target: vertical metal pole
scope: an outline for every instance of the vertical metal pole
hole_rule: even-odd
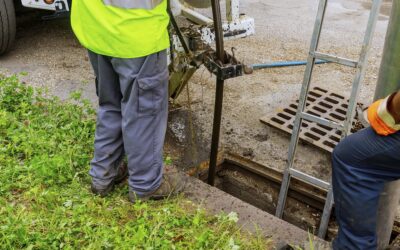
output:
[[[400,0],[393,0],[391,15],[389,22],[385,43],[378,80],[374,98],[377,99],[383,98],[388,95],[396,91],[400,90]],[[399,203],[400,191],[400,181],[387,183],[384,190],[381,194],[377,216],[377,225],[378,249],[383,249],[388,246],[393,226],[396,211]]]
[[[383,98],[392,93],[400,88],[400,0],[393,0],[392,7],[391,16],[389,21],[381,63],[378,78],[374,99],[378,99]]]
[[[215,101],[214,116],[213,126],[212,141],[211,148],[210,161],[208,179],[208,184],[214,186],[215,180],[216,169],[218,153],[219,144],[220,130],[222,113],[223,99],[224,81],[218,80],[217,81]]]
[[[220,1],[218,0],[212,0],[211,2],[212,6],[213,20],[214,24],[215,36],[216,46],[216,50],[217,60],[220,60],[223,64],[225,54],[224,49],[223,31],[222,28],[222,20],[220,6]]]
[[[214,113],[213,130],[211,146],[210,161],[208,177],[208,184],[214,185],[215,179],[217,160],[219,144],[220,131],[222,112],[223,96],[224,84],[224,80],[221,80],[217,75],[216,86],[215,104]],[[217,60],[224,64],[224,57],[225,57],[223,36],[222,25],[222,21],[220,7],[220,0],[212,0],[212,8],[214,24],[216,47],[216,52]]]

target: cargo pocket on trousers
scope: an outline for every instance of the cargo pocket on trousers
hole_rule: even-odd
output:
[[[152,116],[157,114],[161,110],[164,98],[163,95],[165,94],[162,86],[163,82],[159,79],[149,78],[139,79],[138,82],[138,113],[140,117],[145,116]]]

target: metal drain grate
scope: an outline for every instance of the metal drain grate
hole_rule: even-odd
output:
[[[341,124],[345,121],[348,105],[348,101],[345,97],[318,87],[314,87],[309,93],[306,106],[306,112],[312,115],[327,119]],[[341,132],[335,129],[319,124],[314,123],[309,121],[303,120],[302,127],[300,134],[300,139],[312,144],[326,151],[331,152],[341,139]],[[296,116],[298,100],[296,102],[292,103],[281,111],[271,117],[272,116],[262,117],[260,120],[261,122],[284,131],[290,134],[292,133],[294,121]],[[363,106],[359,102],[358,105]],[[355,123],[353,120],[353,127]]]

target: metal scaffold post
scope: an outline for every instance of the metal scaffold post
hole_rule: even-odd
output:
[[[380,70],[374,99],[378,99],[383,98],[396,91],[400,90],[400,0],[393,0],[392,10],[387,32]],[[399,203],[400,193],[400,180],[386,185],[384,190],[381,194],[378,212],[377,228],[378,244],[378,249],[384,249],[388,246],[392,230],[396,212]]]

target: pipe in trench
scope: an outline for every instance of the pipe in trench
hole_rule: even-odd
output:
[[[374,99],[378,99],[383,98],[392,93],[400,90],[400,0],[392,0],[392,9],[387,31],[381,64]],[[387,183],[382,193],[381,192],[377,216],[377,227],[378,249],[385,249],[389,244],[391,234],[395,217],[399,202],[400,194],[400,179],[398,181]]]

